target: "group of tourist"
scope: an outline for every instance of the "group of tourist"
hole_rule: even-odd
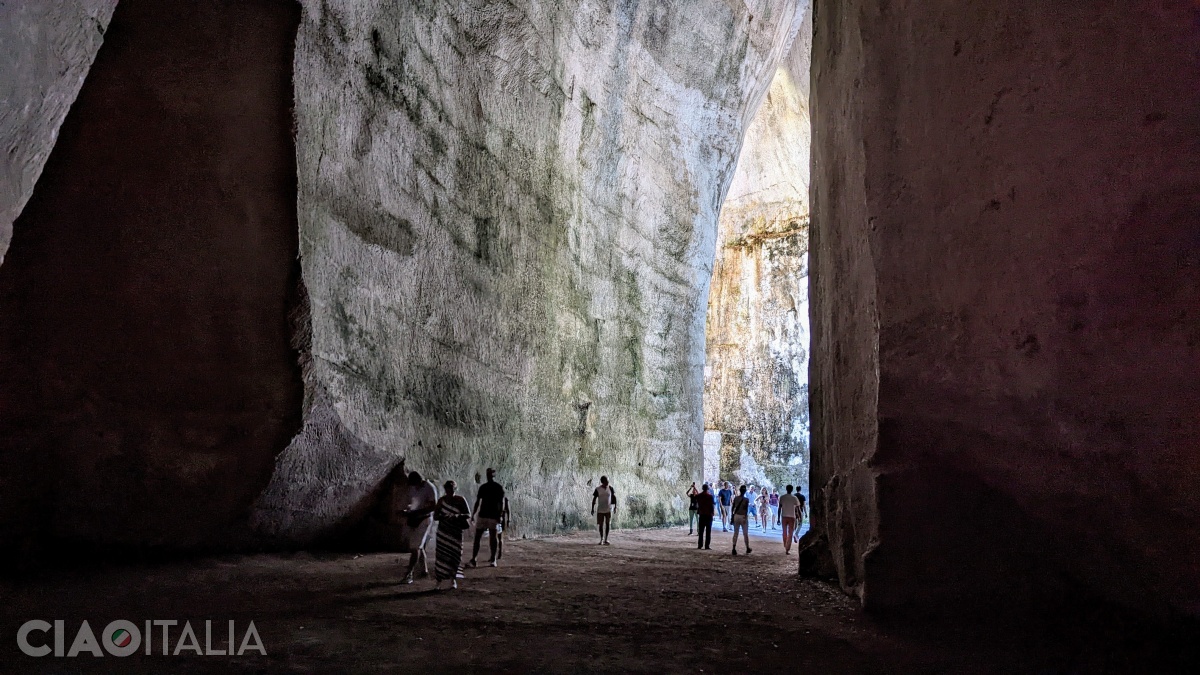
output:
[[[503,554],[503,531],[508,526],[509,510],[504,488],[495,480],[495,470],[489,467],[486,472],[487,479],[478,489],[473,509],[459,493],[457,483],[451,479],[444,484],[444,494],[438,499],[436,487],[416,471],[408,473],[404,482],[393,486],[391,505],[405,533],[404,543],[410,552],[410,559],[403,583],[412,583],[419,564],[422,575],[428,576],[425,548],[435,521],[437,525],[434,578],[438,589],[447,580],[452,588],[457,588],[457,580],[464,577],[462,560],[464,532],[474,527],[473,553],[467,566],[476,567],[483,534],[489,534],[489,566],[496,567]]]
[[[737,556],[737,541],[739,529],[743,536],[746,554],[751,553],[748,528],[752,524],[761,523],[762,532],[780,527],[786,554],[790,554],[793,543],[799,540],[799,531],[807,514],[805,497],[794,489],[794,485],[787,485],[782,496],[775,490],[742,484],[736,496],[729,481],[723,481],[720,490],[713,494],[710,484],[704,483],[700,490],[693,481],[687,492],[690,501],[689,512],[689,535],[695,534],[693,525],[699,524],[698,549],[710,550],[711,530],[715,515],[719,511],[723,531],[729,532],[729,525],[733,527],[733,554]]]
[[[496,567],[503,554],[503,534],[509,523],[509,505],[503,486],[495,480],[495,469],[487,468],[486,481],[479,485],[473,506],[459,493],[456,481],[445,481],[440,499],[434,485],[417,471],[405,472],[401,463],[388,504],[401,527],[403,547],[411,553],[403,583],[412,583],[419,566],[422,577],[429,574],[425,551],[433,526],[437,522],[434,573],[437,589],[445,582],[457,589],[457,580],[464,577],[464,567],[476,567],[484,533],[489,535],[489,566]],[[764,532],[775,523],[781,527],[785,552],[789,554],[806,515],[805,498],[788,485],[784,494],[751,485],[740,485],[736,496],[729,482],[725,480],[716,494],[707,482],[699,489],[694,482],[687,492],[690,502],[689,535],[698,535],[697,549],[711,550],[712,525],[719,512],[723,532],[733,527],[733,554],[737,556],[737,534],[742,533],[746,555],[751,552],[748,529],[751,524],[760,523]],[[592,491],[591,512],[596,518],[600,545],[608,545],[612,519],[618,504],[616,492],[606,476],[601,476],[599,485]],[[473,529],[474,537],[471,559],[463,566],[463,534]]]

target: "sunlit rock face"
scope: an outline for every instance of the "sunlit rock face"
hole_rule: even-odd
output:
[[[812,22],[806,20],[785,61],[778,67],[767,96],[747,132],[735,174],[719,220],[717,247],[707,320],[704,402],[705,429],[721,432],[721,475],[745,481],[800,485],[806,491],[808,472],[808,223],[809,130],[808,85]]]
[[[594,482],[607,473],[623,501],[620,524],[661,523],[684,509],[680,485],[700,475],[704,308],[719,212],[743,132],[799,22],[795,1],[673,3],[536,2],[368,2],[306,1],[296,54],[300,243],[311,330],[307,352],[308,424],[282,456],[254,519],[261,532],[287,540],[305,540],[344,521],[400,457],[438,482],[454,478],[470,492],[478,474],[493,465],[509,490],[518,529],[534,533],[583,524]]]
[[[100,46],[117,0],[39,0],[0,3],[0,89],[3,93],[3,102],[0,106],[0,263],[4,258],[12,233],[12,225],[28,199],[56,140],[59,128],[78,92]]]

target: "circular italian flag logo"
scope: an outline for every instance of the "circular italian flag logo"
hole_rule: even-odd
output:
[[[123,648],[129,646],[132,640],[132,636],[130,632],[124,629],[119,629],[111,633],[110,640],[113,645],[119,648]]]

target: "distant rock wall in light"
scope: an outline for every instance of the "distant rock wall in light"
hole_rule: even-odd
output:
[[[717,250],[706,325],[705,428],[721,432],[721,476],[747,481],[808,486],[808,362],[809,358],[808,273],[808,189],[810,132],[808,98],[811,20],[807,18],[786,60],[778,67],[768,95],[748,130],[731,187],[720,217]]]

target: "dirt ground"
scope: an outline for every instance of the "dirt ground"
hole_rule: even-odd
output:
[[[597,546],[592,533],[508,542],[500,568],[471,569],[457,591],[433,591],[431,579],[402,586],[397,554],[309,554],[237,556],[49,574],[36,581],[3,582],[1,672],[341,673],[482,672],[543,673],[712,672],[864,673],[1070,672],[1016,651],[892,635],[869,620],[835,587],[797,577],[795,555],[785,556],[778,540],[755,537],[753,555],[730,556],[728,534],[717,531],[713,551],[699,551],[684,529],[614,531],[611,546]],[[25,656],[12,638],[23,621],[65,619],[65,645],[69,648],[83,618],[98,634],[113,619],[128,619],[140,626],[151,619],[189,620],[203,645],[205,619],[222,628],[234,619],[237,642],[253,620],[268,655],[249,652],[242,656],[162,655],[161,628],[155,628],[154,655],[61,658]],[[225,631],[214,630],[213,648],[225,648]],[[168,641],[173,651],[181,627],[173,627]],[[34,644],[53,643],[49,635],[35,634]]]

